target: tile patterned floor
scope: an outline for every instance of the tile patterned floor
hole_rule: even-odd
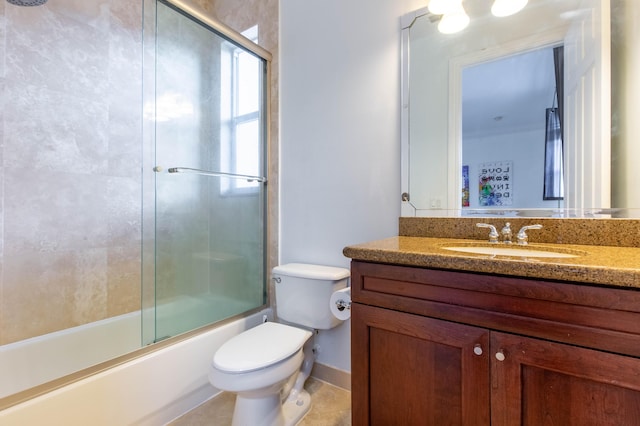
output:
[[[310,393],[312,400],[311,409],[297,426],[351,426],[351,411],[350,392],[313,378],[309,378],[305,385],[305,389]],[[224,393],[212,399],[170,423],[168,426],[230,426],[235,399],[235,395],[228,393]]]

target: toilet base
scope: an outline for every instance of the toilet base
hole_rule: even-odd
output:
[[[236,399],[233,417],[232,426],[295,426],[304,416],[309,411],[311,404],[311,399],[309,393],[303,390],[298,394],[296,399],[288,400],[281,404],[279,393],[267,397],[257,398],[249,398],[238,395]]]
[[[297,399],[293,400],[288,399],[283,403],[282,408],[285,421],[285,426],[294,426],[307,414],[311,406],[311,399],[310,395],[307,391],[303,390],[297,394]]]

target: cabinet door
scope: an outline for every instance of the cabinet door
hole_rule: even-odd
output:
[[[619,426],[640,424],[640,359],[545,341],[495,332],[491,332],[492,406],[491,410],[492,424],[497,426],[508,425],[570,425]]]
[[[354,425],[410,426],[415,425],[488,425],[490,408],[488,330],[360,304],[352,303],[352,413]]]

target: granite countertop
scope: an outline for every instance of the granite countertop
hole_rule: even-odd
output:
[[[532,243],[526,246],[530,249],[548,250],[577,254],[574,258],[530,258],[454,252],[443,248],[444,246],[469,245],[487,245],[485,241],[465,239],[399,236],[347,247],[343,250],[344,256],[357,260],[382,263],[494,274],[586,283],[622,287],[640,288],[640,248],[591,245]]]

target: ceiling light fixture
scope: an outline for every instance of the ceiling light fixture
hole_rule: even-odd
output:
[[[491,11],[494,16],[501,17],[509,16],[514,14],[518,12],[524,8],[527,4],[529,0],[495,0],[492,6]]]
[[[431,14],[436,15],[442,15],[437,29],[442,33],[447,34],[452,34],[461,31],[469,25],[470,19],[465,10],[462,4],[463,0],[430,0],[428,4],[428,9]],[[523,9],[527,4],[529,0],[494,0],[491,11],[494,16],[503,17],[512,15]]]
[[[446,34],[451,34],[456,33],[462,30],[467,27],[470,21],[469,17],[466,13],[463,7],[461,2],[456,5],[456,7],[443,15],[438,25],[438,29],[441,33]]]

